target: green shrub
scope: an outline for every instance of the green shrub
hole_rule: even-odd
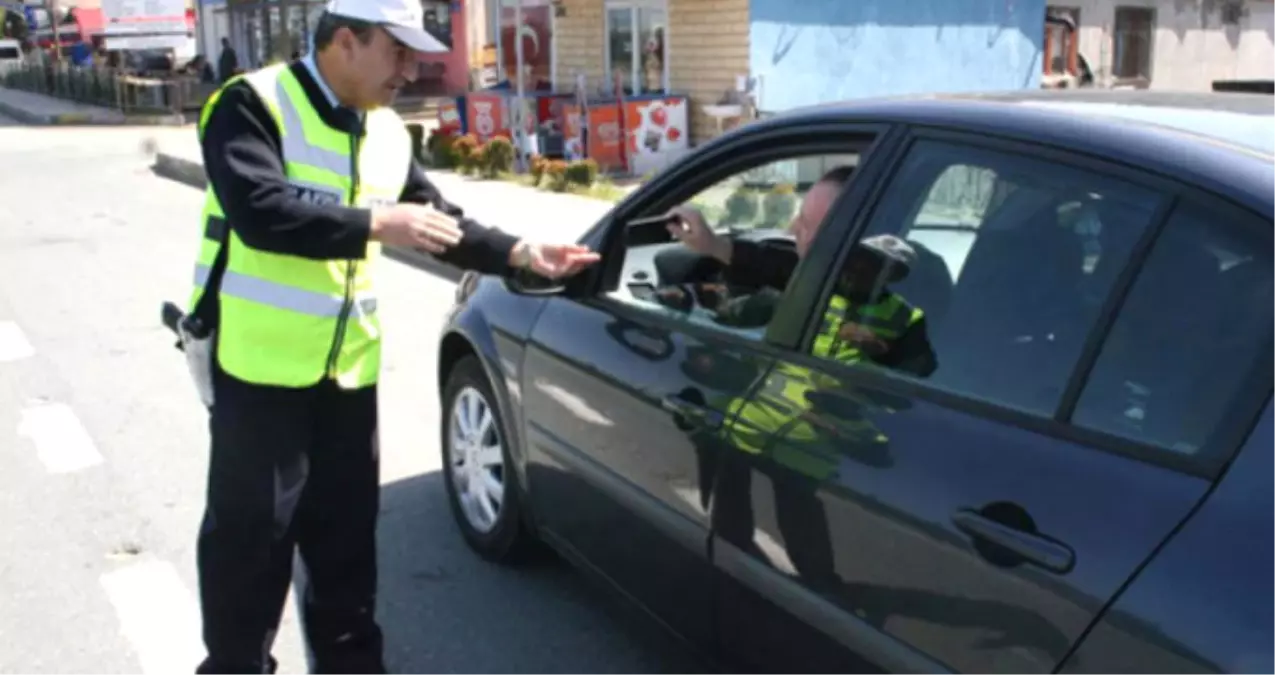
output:
[[[452,145],[455,155],[455,164],[462,173],[470,173],[474,170],[481,155],[480,143],[474,134],[465,134],[454,141]]]
[[[565,178],[568,183],[584,187],[591,187],[597,180],[599,171],[599,167],[596,161],[592,159],[575,160],[565,167]]]
[[[559,160],[553,160],[546,163],[544,174],[547,180],[546,184],[549,189],[556,192],[565,192],[568,186],[567,173],[568,166],[566,162]]]
[[[735,224],[750,223],[754,221],[759,209],[757,191],[742,187],[732,192],[725,202],[726,218],[726,224]]]
[[[502,137],[495,137],[483,146],[482,168],[486,176],[491,178],[512,172],[514,167],[515,151],[513,144],[509,139]]]
[[[458,137],[436,131],[428,138],[427,147],[435,167],[448,169],[453,168],[457,165],[457,151],[455,147]]]
[[[786,184],[781,184],[774,187],[771,192],[767,194],[763,201],[763,227],[782,227],[788,224],[795,214],[797,206],[797,199],[794,187]]]
[[[529,167],[529,172],[533,186],[539,186],[545,173],[548,160],[539,154],[535,154],[530,158]]]

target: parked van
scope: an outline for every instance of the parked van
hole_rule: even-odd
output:
[[[20,42],[13,39],[0,39],[0,75],[19,68],[23,62],[23,56]]]

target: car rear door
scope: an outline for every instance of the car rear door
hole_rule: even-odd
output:
[[[804,323],[803,349],[785,354],[756,390],[800,394],[769,397],[764,408],[780,420],[763,454],[731,452],[724,457],[714,507],[714,560],[734,579],[720,599],[723,638],[758,668],[818,669],[803,662],[803,650],[827,637],[889,671],[1051,672],[1111,598],[1205,495],[1222,461],[1234,451],[1268,389],[1247,377],[1270,332],[1270,302],[1219,350],[1219,326],[1240,320],[1243,301],[1219,300],[1237,281],[1209,251],[1207,222],[1187,208],[1181,187],[1127,169],[1047,148],[932,131],[917,135],[876,203],[865,213],[846,203],[815,245],[838,249],[842,261],[864,237],[889,234],[904,238],[916,252],[908,277],[885,287],[925,316],[889,350],[930,346],[938,368],[910,371],[865,359],[845,361],[810,352],[827,321],[835,283],[814,266],[803,269],[797,283],[824,283],[824,299]],[[753,426],[756,415],[739,415],[726,428]],[[1190,297],[1186,312],[1163,311]]]
[[[599,288],[577,296],[551,298],[537,321],[526,350],[521,391],[528,445],[528,489],[537,522],[550,538],[616,584],[679,634],[701,647],[715,646],[714,571],[710,563],[708,505],[720,450],[715,432],[727,415],[726,405],[744,394],[771,359],[761,341],[766,326],[726,327],[701,307],[688,314],[653,301],[651,291],[675,280],[658,278],[674,265],[655,265],[653,253],[681,248],[677,243],[635,242],[622,230],[598,273]],[[624,227],[632,218],[662,213],[688,200],[702,206],[715,224],[726,214],[717,209],[761,169],[796,158],[844,154],[855,157],[872,142],[876,128],[833,128],[805,132],[781,129],[739,138],[670,171],[616,213],[616,227]],[[752,225],[784,226],[787,215],[764,224],[761,216],[795,206],[796,196],[786,193],[773,209],[754,209]]]
[[[1114,428],[1104,393],[1118,383],[1112,374],[1141,372],[1135,379],[1149,393],[1146,423],[1139,431],[1170,447],[1183,430],[1192,435],[1207,434],[1212,426],[1223,427],[1229,440],[1249,434],[1203,503],[1125,588],[1068,658],[1061,672],[1272,672],[1272,524],[1272,347],[1273,265],[1270,215],[1260,216],[1212,198],[1188,196],[1175,211],[1139,275],[1072,417],[1076,424]],[[1225,464],[1232,442],[1217,445],[1209,461]],[[1164,369],[1137,368],[1153,362],[1171,366]],[[1254,414],[1261,398],[1267,401],[1260,414]],[[1172,394],[1155,401],[1156,391]]]

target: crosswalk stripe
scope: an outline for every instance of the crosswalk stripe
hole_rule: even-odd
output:
[[[17,323],[10,321],[0,321],[0,362],[10,362],[32,357],[35,353],[34,349]]]
[[[123,634],[133,647],[145,675],[194,672],[204,653],[200,638],[200,623],[197,604],[172,565],[163,561],[143,561],[103,574],[101,582],[116,612]]]
[[[19,435],[29,438],[35,444],[38,456],[50,473],[69,473],[102,463],[103,459],[85,428],[70,407],[64,404],[39,402],[22,409],[17,431]]]

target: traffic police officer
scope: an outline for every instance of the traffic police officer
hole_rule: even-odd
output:
[[[197,672],[273,672],[271,648],[289,586],[294,548],[305,571],[302,618],[314,665],[319,672],[384,673],[381,632],[374,618],[377,581],[375,535],[378,507],[377,394],[381,330],[371,271],[383,244],[415,248],[459,267],[500,274],[523,266],[548,277],[567,277],[597,260],[597,255],[580,246],[530,243],[472,221],[440,195],[415,162],[403,122],[388,105],[399,88],[416,77],[416,52],[442,49],[424,29],[419,0],[332,0],[319,20],[310,57],[268,67],[229,80],[204,106],[199,128],[208,182],[190,313],[214,328],[210,408],[211,452],[206,509],[197,545],[206,657]]]

